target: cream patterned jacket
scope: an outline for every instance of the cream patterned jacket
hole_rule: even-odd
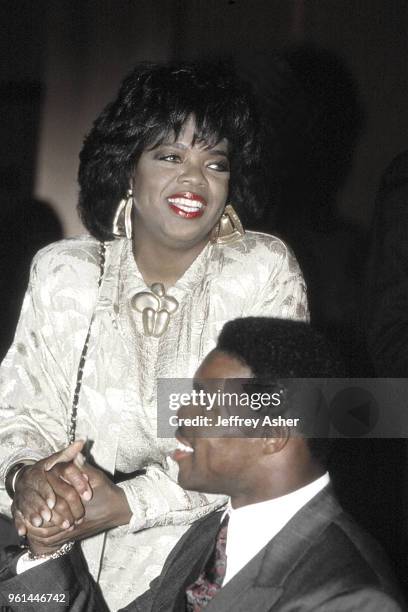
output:
[[[0,512],[9,512],[10,501],[4,491],[4,477],[11,465],[23,459],[40,459],[67,445],[71,408],[80,357],[92,316],[93,320],[78,409],[77,437],[85,436],[93,442],[92,455],[97,464],[112,474],[117,470],[127,473],[145,469],[146,473],[122,483],[133,515],[128,532],[138,532],[148,527],[189,524],[221,503],[218,498],[185,491],[178,486],[176,468],[167,454],[174,441],[156,439],[156,377],[190,377],[206,354],[214,347],[217,336],[226,321],[242,316],[268,316],[307,320],[307,303],[304,283],[296,261],[286,245],[278,238],[248,231],[243,239],[229,246],[208,244],[183,277],[168,291],[181,304],[162,338],[145,338],[141,321],[129,307],[131,297],[146,287],[134,261],[129,241],[121,239],[106,243],[105,273],[99,290],[99,242],[88,236],[58,242],[40,251],[33,260],[30,279],[14,341],[0,369]],[[96,577],[101,569],[103,535],[88,539],[84,545],[90,568]]]

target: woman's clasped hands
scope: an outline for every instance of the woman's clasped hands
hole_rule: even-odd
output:
[[[100,470],[87,463],[81,453],[85,441],[78,440],[65,449],[25,468],[17,480],[12,508],[16,529],[20,535],[27,535],[32,551],[38,554],[51,553],[70,540],[82,539],[130,521],[131,513],[126,497],[122,489],[118,487]]]

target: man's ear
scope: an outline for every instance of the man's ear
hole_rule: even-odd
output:
[[[290,436],[288,428],[284,427],[277,427],[272,430],[269,428],[267,437],[263,438],[263,450],[265,454],[273,454],[281,451],[285,447],[289,440]]]

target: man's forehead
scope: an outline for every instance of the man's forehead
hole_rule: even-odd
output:
[[[219,391],[226,393],[240,393],[247,392],[253,379],[253,378],[230,377],[222,378],[203,378],[195,377],[193,380],[193,389],[197,392],[214,393]]]
[[[219,349],[215,349],[209,353],[196,372],[193,380],[202,382],[206,380],[221,379],[248,378],[252,378],[253,374],[249,366],[235,356],[218,350]]]

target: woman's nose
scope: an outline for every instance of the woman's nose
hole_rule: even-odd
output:
[[[199,164],[191,163],[186,163],[182,165],[181,171],[178,177],[179,182],[183,184],[187,184],[200,185],[205,184],[206,180],[201,167]]]

